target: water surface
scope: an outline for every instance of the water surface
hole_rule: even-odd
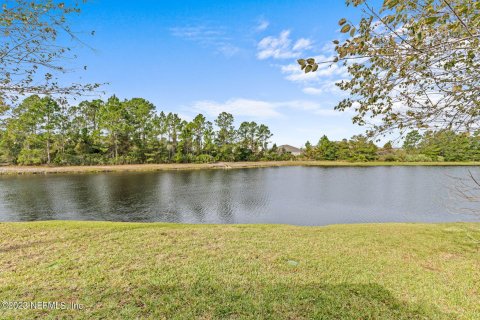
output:
[[[466,177],[470,168],[463,167],[280,167],[266,168],[223,170],[173,171],[164,172],[13,176],[0,177],[0,221],[69,220],[94,220],[150,222],[215,223],[280,223],[300,225],[321,225],[341,223],[480,221],[479,216],[464,213],[461,208],[476,205],[462,203],[451,194],[456,182],[452,177]]]

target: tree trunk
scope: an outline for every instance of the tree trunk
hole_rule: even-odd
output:
[[[115,162],[117,165],[118,159],[118,145],[117,136],[115,133],[114,138],[114,152]]]
[[[47,142],[47,164],[50,164],[51,160],[50,151],[50,142],[48,137]]]

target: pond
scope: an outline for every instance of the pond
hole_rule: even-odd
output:
[[[53,175],[7,176],[0,177],[0,221],[71,220],[92,220],[146,222],[213,223],[259,223],[309,225],[321,225],[345,223],[479,221],[480,217],[460,209],[477,204],[466,203],[452,194],[458,177],[467,177],[469,169],[477,173],[478,168],[454,167],[280,167],[266,168],[222,170],[176,171],[141,173],[120,173]]]

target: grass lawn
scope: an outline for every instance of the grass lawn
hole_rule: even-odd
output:
[[[83,310],[13,310],[0,307],[0,319],[62,318],[177,319],[248,319],[480,319],[480,246],[474,239],[480,239],[480,224],[392,224],[342,225],[322,227],[305,227],[262,225],[189,225],[88,222],[40,222],[36,223],[0,223],[0,301],[51,302],[75,302],[83,305]]]

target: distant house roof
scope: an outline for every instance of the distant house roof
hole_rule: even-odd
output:
[[[277,148],[280,150],[284,150],[285,152],[289,152],[293,154],[299,154],[303,153],[303,150],[300,149],[290,145],[282,145]]]

